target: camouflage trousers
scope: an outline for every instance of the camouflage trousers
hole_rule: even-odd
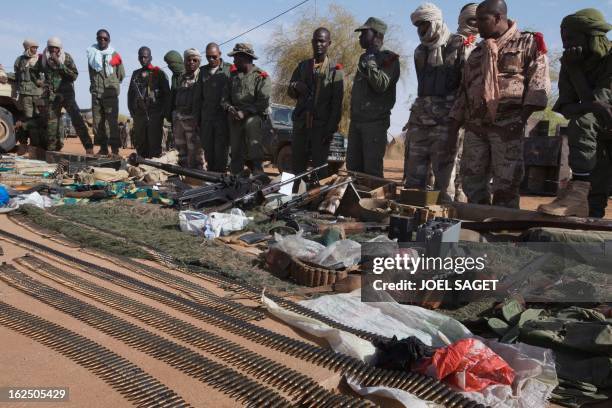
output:
[[[422,126],[411,124],[408,129],[405,160],[406,164],[405,184],[407,188],[426,189],[430,165],[435,179],[434,185],[436,190],[440,190],[440,200],[446,203],[453,202],[455,194],[455,176],[456,154],[447,154],[448,125]]]
[[[252,115],[240,121],[236,121],[229,117],[229,128],[231,151],[231,158],[230,169],[232,174],[238,174],[243,172],[245,163],[253,173],[259,173],[263,172],[262,161],[263,163],[264,153],[262,144],[263,136],[263,120],[261,116],[257,115]]]
[[[475,131],[466,125],[463,147],[463,156],[461,162],[461,172],[463,180],[463,189],[470,203],[501,206],[512,208],[519,208],[520,200],[519,190],[524,174],[523,142],[521,134],[509,137],[488,127],[485,131]],[[498,126],[509,126],[512,122],[507,123],[499,123]]]
[[[193,116],[183,115],[173,112],[173,129],[174,143],[179,155],[178,160],[178,165],[184,167],[194,169],[202,169],[203,165],[202,154],[196,120]]]
[[[51,98],[44,98],[41,107],[41,116],[45,119],[44,130],[38,134],[41,136],[37,140],[31,139],[31,144],[49,151],[59,151],[63,148],[64,138],[64,125],[61,119],[62,100],[62,96],[58,94]]]
[[[104,147],[109,146],[119,148],[122,144],[119,136],[118,119],[119,110],[118,97],[114,96],[110,97],[99,97],[92,94],[92,112],[94,132],[95,137],[94,140],[95,144]]]
[[[31,139],[38,140],[40,136],[38,134],[45,126],[41,123],[39,107],[42,102],[40,96],[26,95],[21,95],[20,93],[18,100],[18,107],[22,112],[24,120],[23,119],[24,126],[16,132],[17,141],[22,144],[27,144],[29,138]]]
[[[359,122],[352,120],[349,127],[346,170],[361,172],[381,178],[384,176],[383,161],[387,143],[387,131],[390,125],[390,120],[389,118],[378,121],[370,122]]]

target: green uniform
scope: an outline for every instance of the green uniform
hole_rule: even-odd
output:
[[[267,73],[254,65],[250,73],[241,73],[234,69],[231,70],[230,78],[221,100],[221,104],[224,110],[234,107],[238,111],[242,111],[245,115],[244,120],[235,120],[229,115],[228,119],[231,150],[231,174],[238,174],[242,172],[246,163],[253,172],[263,172],[262,162],[264,157],[262,144],[263,134],[263,122],[268,109],[271,92],[271,81]]]
[[[591,112],[578,116],[569,117],[568,132],[569,156],[569,165],[574,173],[590,173],[591,191],[589,195],[589,215],[593,217],[603,217],[610,192],[610,180],[612,180],[612,128],[603,118],[599,118]],[[612,51],[590,70],[585,70],[584,74],[592,89],[595,99],[612,105]],[[564,105],[580,103],[580,99],[572,83],[571,76],[572,68],[562,65],[558,83],[559,89],[559,97],[553,109],[562,114]]]
[[[145,68],[138,69],[133,72],[128,93],[128,108],[134,121],[134,138],[133,143],[138,154],[143,158],[160,157],[162,153],[162,135],[163,119],[170,116],[171,97],[168,80],[165,73],[158,67],[149,66]]]
[[[56,66],[50,61],[44,62],[43,58],[39,59],[35,68],[40,75],[44,75],[45,85],[45,91],[42,97],[44,105],[44,114],[46,118],[46,130],[44,140],[39,140],[36,145],[47,150],[61,150],[63,146],[64,132],[61,117],[63,108],[68,114],[83,146],[87,149],[94,147],[75,99],[74,82],[79,74],[71,54],[65,53],[65,61]]]
[[[351,120],[348,137],[347,170],[362,172],[383,178],[383,161],[387,140],[387,131],[390,125],[390,114],[396,100],[396,85],[400,76],[400,66],[398,55],[388,50],[381,50],[371,54],[363,53],[359,61],[352,89],[351,108]]]
[[[121,144],[119,133],[118,122],[119,106],[118,99],[120,92],[120,86],[122,81],[125,77],[125,71],[118,52],[114,52],[111,59],[112,73],[108,73],[103,69],[99,71],[94,70],[91,66],[89,67],[90,85],[90,92],[92,96],[92,111],[95,139],[95,144],[105,148],[109,145],[114,148],[119,148]]]
[[[29,57],[22,55],[16,59],[14,66],[15,79],[17,85],[18,99],[18,103],[24,118],[25,129],[22,128],[17,134],[18,141],[23,144],[27,144],[30,132],[35,140],[39,138],[38,134],[41,130],[40,116],[39,107],[41,103],[40,99],[44,89],[35,82],[39,79],[39,75],[34,70],[35,65],[28,64]]]
[[[317,167],[327,162],[332,135],[336,132],[341,118],[344,86],[344,77],[342,66],[333,64],[327,57],[321,64],[315,64],[315,59],[310,59],[300,62],[293,72],[290,85],[288,89],[288,95],[297,100],[296,106],[292,117],[293,123],[292,150],[293,174],[300,174],[306,170],[309,159],[312,159],[313,166]],[[292,84],[300,80],[308,87],[309,93],[305,95],[300,95]],[[324,177],[328,172],[322,171],[319,176]]]
[[[200,136],[201,144],[203,148],[208,171],[225,172],[227,167],[229,143],[227,115],[221,106],[221,100],[223,92],[229,81],[231,64],[222,61],[216,71],[212,72],[210,65],[205,65],[201,67],[197,86],[196,103],[199,107],[198,123],[200,124]]]
[[[172,110],[172,135],[179,154],[178,162],[179,166],[188,168],[203,169],[201,146],[197,129],[197,116],[195,113],[196,104],[195,103],[199,70],[195,72],[189,73],[185,72],[178,78],[177,85],[173,87],[171,91]]]

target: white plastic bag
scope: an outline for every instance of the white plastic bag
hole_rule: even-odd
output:
[[[276,232],[275,239],[276,243],[272,246],[292,256],[304,261],[310,261],[319,253],[325,250],[325,246],[317,242],[303,238],[303,231],[299,231],[297,234],[293,235],[282,236]]]
[[[208,215],[201,212],[185,210],[179,212],[179,223],[181,231],[195,235],[204,236],[211,238],[227,235],[235,231],[239,231],[243,229],[248,225],[250,218],[245,216],[244,212],[239,209],[232,209],[230,213],[222,213],[214,212]],[[207,235],[206,231],[207,223],[209,230]],[[214,235],[210,234],[211,228]]]
[[[324,267],[330,267],[342,263],[344,267],[349,267],[358,264],[361,259],[361,245],[355,241],[348,239],[337,241],[321,251],[310,261]]]

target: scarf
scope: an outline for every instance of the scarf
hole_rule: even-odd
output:
[[[491,121],[495,121],[497,110],[499,104],[500,94],[498,76],[498,67],[499,49],[504,47],[507,43],[518,31],[516,22],[508,20],[509,24],[509,28],[503,35],[496,39],[486,39],[483,43],[483,50],[482,69],[484,84],[484,89],[483,96]]]
[[[39,54],[37,53],[31,54],[29,48],[26,48],[23,55],[26,57],[26,61],[25,66],[28,67],[33,67],[37,62],[39,58]]]
[[[164,55],[164,60],[173,74],[176,75],[182,74],[185,71],[183,59],[181,55],[178,51],[173,50],[168,52]]]
[[[60,52],[58,60],[59,61],[59,65],[54,62],[54,61],[50,59],[51,54],[50,53],[47,46],[47,48],[45,48],[42,54],[42,63],[43,67],[49,66],[53,69],[56,69],[61,65],[65,63],[66,55],[63,48],[60,48]]]
[[[309,69],[303,71],[301,80],[309,86],[309,88],[314,87],[313,103],[313,107],[317,105],[318,100],[323,82],[330,68],[331,62],[327,55],[322,63],[317,63],[315,59],[311,59],[308,65]],[[314,112],[308,110],[306,113],[306,127],[311,129],[314,125]]]
[[[430,27],[426,33],[420,37],[421,44],[429,50],[427,62],[432,66],[439,66],[444,64],[443,51],[442,47],[446,45],[450,36],[450,32],[447,27],[442,18],[442,12],[437,6],[431,3],[424,3],[415,10],[411,15],[411,21],[415,26],[419,22],[425,21],[430,22]]]
[[[584,63],[585,70],[589,71],[597,67],[600,62],[609,52],[611,48],[611,44],[606,35],[612,29],[612,25],[608,24],[600,11],[591,8],[587,8],[567,16],[562,20],[561,27],[564,30],[576,33],[581,33],[587,36],[591,55]]]
[[[96,72],[102,72],[103,69],[107,76],[113,74],[113,64],[111,60],[115,51],[113,47],[109,45],[105,50],[100,50],[97,44],[94,44],[86,49],[86,54],[89,66]]]
[[[479,34],[478,28],[468,24],[468,20],[476,17],[477,4],[471,4],[466,6],[460,14],[458,20],[458,26],[457,33],[464,38],[463,44],[462,61],[467,61],[471,53],[475,48],[477,38]]]

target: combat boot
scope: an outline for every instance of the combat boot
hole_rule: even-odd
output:
[[[581,181],[571,180],[565,189],[560,190],[555,200],[548,204],[543,204],[538,207],[537,211],[546,214],[558,216],[565,216],[588,217],[589,213],[588,197],[590,188],[590,183],[585,181]]]
[[[101,156],[108,156],[109,152],[108,150],[108,146],[105,145],[101,145],[96,155]]]
[[[85,150],[85,154],[88,155],[94,155],[94,151],[93,147],[89,148],[86,148]]]

